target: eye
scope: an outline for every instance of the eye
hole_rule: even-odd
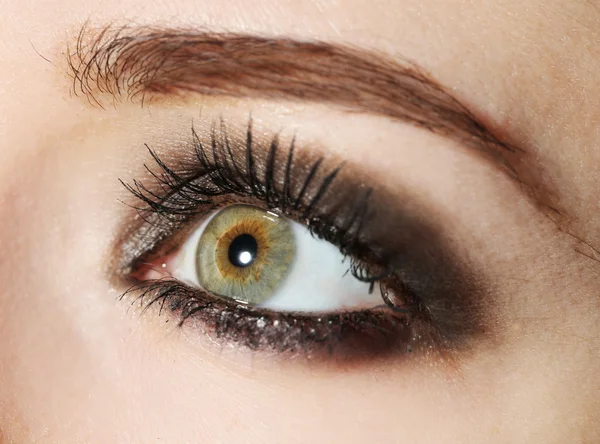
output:
[[[314,237],[306,227],[270,211],[247,205],[230,205],[214,213],[185,241],[183,246],[169,262],[167,271],[173,276],[180,280],[219,296],[232,299],[238,302],[278,311],[319,312],[367,308],[382,304],[381,294],[373,291],[371,284],[359,280],[349,272],[349,262],[335,246],[328,242]]]
[[[251,120],[246,130],[231,136],[221,119],[200,137],[192,127],[191,156],[181,155],[166,164],[152,149],[148,149],[156,164],[144,167],[149,174],[145,180],[123,185],[136,198],[130,206],[138,213],[127,224],[116,247],[120,282],[131,285],[121,296],[132,295],[145,308],[159,306],[158,315],[169,312],[182,324],[192,317],[199,334],[209,335],[212,342],[287,353],[302,350],[313,356],[341,356],[345,359],[361,359],[385,353],[412,352],[417,347],[425,352],[440,344],[456,344],[479,332],[479,318],[471,307],[479,289],[450,249],[423,217],[411,213],[399,198],[384,187],[371,188],[372,176],[361,174],[359,164],[347,169],[341,159],[322,157],[306,148],[296,154],[295,135],[284,144],[279,136],[254,138]]]

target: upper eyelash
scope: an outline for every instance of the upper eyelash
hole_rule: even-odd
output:
[[[278,188],[275,183],[275,163],[282,150],[279,134],[275,134],[271,140],[264,165],[264,173],[259,177],[254,147],[252,118],[248,123],[245,136],[245,157],[243,166],[237,161],[232,149],[227,129],[222,119],[219,124],[220,138],[214,121],[211,127],[209,144],[203,143],[193,126],[192,133],[194,152],[198,166],[190,169],[190,173],[176,171],[170,167],[151,149],[147,147],[159,169],[159,173],[145,166],[162,190],[163,195],[137,180],[131,185],[121,182],[134,196],[144,203],[145,207],[135,207],[143,215],[151,212],[158,217],[158,223],[164,219],[170,227],[174,222],[178,226],[200,215],[202,206],[213,206],[215,197],[229,194],[241,197],[252,197],[261,200],[269,210],[276,210],[285,215],[292,215],[307,226],[312,234],[336,245],[345,257],[350,257],[349,271],[356,279],[371,283],[371,292],[378,283],[383,297],[388,291],[385,281],[391,274],[383,264],[378,264],[377,271],[355,257],[365,219],[372,190],[368,188],[349,205],[345,201],[346,215],[341,224],[333,224],[317,211],[319,202],[324,198],[343,167],[340,163],[324,172],[324,158],[320,157],[313,161],[304,178],[297,182],[293,182],[292,171],[294,167],[296,137],[292,138],[285,157],[282,182]],[[317,178],[319,174],[323,175],[319,183]],[[313,195],[308,199],[309,188]]]
[[[169,194],[163,197],[159,196],[142,183],[134,179],[133,186],[120,181],[135,196],[147,204],[148,208],[137,208],[142,211],[149,210],[157,214],[174,215],[184,215],[193,210],[194,205],[211,203],[210,199],[198,199],[198,196],[213,196],[225,194],[249,195],[262,198],[269,209],[298,210],[307,191],[323,162],[322,156],[314,162],[303,181],[297,196],[293,196],[291,190],[291,171],[294,162],[295,144],[294,136],[288,150],[282,191],[279,198],[276,197],[274,181],[275,159],[280,146],[278,133],[273,137],[270,145],[263,183],[258,177],[254,152],[252,132],[252,121],[250,118],[246,134],[245,154],[246,172],[242,171],[232,151],[226,127],[221,120],[222,141],[218,141],[214,123],[210,135],[210,151],[201,140],[193,126],[192,131],[194,152],[201,168],[199,173],[185,178],[166,165],[150,147],[146,146],[161,171],[160,175],[145,167],[158,183],[170,190]],[[327,190],[343,166],[339,165],[330,172],[322,181],[316,193],[306,207],[304,218],[308,218],[312,209]],[[174,196],[182,199],[182,203],[188,201],[193,205],[180,208],[170,204]],[[210,187],[203,187],[196,182],[205,177],[210,177]],[[193,196],[187,193],[187,190],[197,193]],[[212,163],[208,156],[209,151],[213,159]]]

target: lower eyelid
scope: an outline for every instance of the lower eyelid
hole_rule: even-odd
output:
[[[146,309],[156,307],[160,314],[169,309],[181,319],[179,325],[204,332],[212,338],[211,343],[220,346],[227,346],[233,343],[257,352],[276,352],[282,359],[299,358],[317,362],[373,365],[373,359],[401,358],[414,353],[416,357],[421,352],[430,351],[435,340],[426,324],[413,318],[408,313],[395,313],[387,307],[376,310],[314,314],[272,312],[255,307],[241,306],[232,301],[207,295],[200,289],[194,289],[174,280],[165,280],[143,283],[130,291]],[[143,300],[148,300],[150,304],[143,304]]]

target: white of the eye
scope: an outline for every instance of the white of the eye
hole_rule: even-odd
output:
[[[200,286],[196,270],[196,252],[199,240],[207,225],[218,212],[215,212],[202,223],[191,235],[185,242],[177,256],[173,261],[173,267],[172,276],[181,281],[197,287]]]
[[[349,271],[349,263],[343,256],[337,247],[326,241],[314,238],[306,227],[298,223],[290,221],[296,242],[296,254],[287,277],[271,298],[264,302],[259,306],[278,311],[297,311],[314,312],[337,311],[341,310],[367,308],[382,304],[382,299],[377,288],[370,294],[369,290],[370,284],[359,281]]]
[[[382,299],[377,288],[369,295],[369,284],[360,281],[349,273],[349,265],[337,247],[326,241],[314,238],[306,227],[298,223],[290,221],[296,244],[296,253],[287,276],[271,297],[259,306],[278,311],[320,312],[367,308],[382,304]],[[215,213],[201,224],[185,242],[179,254],[174,260],[173,277],[194,286],[199,286],[195,267],[196,261],[195,254],[200,237]],[[245,263],[246,257],[242,254],[239,259]]]

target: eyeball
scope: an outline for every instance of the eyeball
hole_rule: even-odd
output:
[[[212,214],[184,243],[181,249],[173,259],[172,277],[224,298],[231,298],[239,303],[252,305],[277,311],[320,312],[363,309],[382,304],[382,300],[378,292],[371,291],[370,284],[356,279],[349,271],[349,266],[339,249],[329,242],[313,237],[307,227],[274,213],[250,205],[230,205]]]

